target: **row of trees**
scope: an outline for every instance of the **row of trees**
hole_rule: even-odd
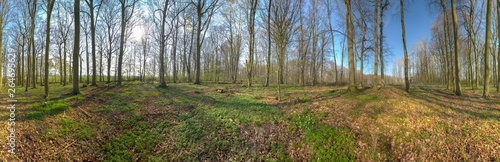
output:
[[[409,72],[404,73],[415,82],[427,84],[441,84],[446,85],[447,89],[454,91],[456,95],[461,95],[461,84],[466,84],[474,90],[479,89],[481,84],[483,85],[483,96],[488,99],[489,95],[490,78],[493,79],[498,92],[500,92],[499,72],[500,60],[498,46],[500,35],[499,29],[500,21],[494,22],[490,20],[497,20],[500,13],[500,5],[497,0],[497,14],[493,16],[493,0],[484,1],[474,0],[454,2],[456,0],[451,0],[451,9],[446,0],[439,1],[429,1],[432,6],[440,9],[439,17],[435,21],[431,30],[432,31],[431,38],[424,38],[420,41],[414,43],[409,59],[411,63],[405,63]],[[396,69],[401,69],[402,64],[397,64]],[[401,76],[401,70],[394,74]],[[451,14],[452,19],[449,18]]]
[[[292,83],[304,85],[314,85],[326,82],[342,83],[347,82],[352,91],[364,86],[383,87],[389,81],[404,80],[408,92],[410,82],[445,84],[459,96],[463,77],[475,88],[479,88],[479,81],[482,77],[486,97],[489,83],[490,64],[499,65],[497,59],[489,60],[489,53],[496,59],[495,51],[498,38],[487,33],[499,27],[491,28],[491,0],[484,6],[480,0],[460,1],[457,8],[454,0],[448,5],[449,0],[431,0],[427,2],[441,11],[432,29],[432,38],[414,46],[409,53],[406,48],[404,18],[404,0],[399,0],[404,50],[403,64],[396,61],[392,77],[386,77],[385,63],[389,53],[384,34],[384,18],[389,8],[395,6],[396,1],[386,0],[365,1],[361,0],[321,0],[317,1],[297,0],[245,0],[241,1],[227,0],[121,0],[117,1],[89,0],[74,2],[66,0],[24,0],[16,3],[12,0],[0,0],[1,31],[7,32],[0,41],[3,51],[14,48],[18,57],[17,84],[35,88],[37,84],[45,86],[47,98],[50,79],[61,84],[84,82],[94,87],[99,82],[113,82],[120,86],[125,78],[155,82],[157,76],[161,87],[167,86],[167,82],[193,82],[198,84],[204,81],[237,83],[246,80],[246,85],[250,87],[255,81],[267,86],[273,81],[279,84]],[[75,11],[82,3],[82,11]],[[345,55],[348,65],[344,69]]]

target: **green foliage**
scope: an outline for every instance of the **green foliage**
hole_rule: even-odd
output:
[[[26,116],[27,119],[45,120],[46,117],[58,114],[70,109],[69,102],[70,99],[61,99],[59,100],[50,101],[44,102],[40,102],[29,105],[27,106],[32,110],[28,112]]]
[[[294,114],[291,119],[291,128],[297,130],[303,130],[305,133],[306,142],[311,146],[312,150],[315,154],[315,157],[311,160],[316,161],[354,161],[355,154],[354,153],[354,149],[356,148],[355,141],[355,136],[350,130],[346,129],[339,129],[331,127],[321,122],[320,118],[318,117],[309,110],[305,110],[302,114]]]
[[[146,122],[140,122],[136,122],[136,126],[130,130],[125,132],[118,137],[112,137],[109,143],[104,146],[104,157],[105,161],[132,161],[135,159],[146,159],[151,154],[157,143],[165,136],[160,132],[165,128],[161,127],[151,127],[150,128],[151,124]]]
[[[67,116],[63,116],[61,119],[57,120],[56,124],[57,122],[58,127],[54,128],[47,129],[44,133],[42,137],[46,139],[58,139],[71,138],[75,138],[78,140],[87,140],[97,135],[96,125],[90,122],[76,120],[71,117]]]

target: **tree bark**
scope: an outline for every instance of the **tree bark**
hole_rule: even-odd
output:
[[[358,91],[357,90],[355,83],[355,75],[356,71],[354,59],[354,33],[352,20],[351,1],[352,0],[344,0],[344,1],[346,8],[346,22],[348,45],[348,56],[349,76],[349,85],[348,90],[352,92]]]
[[[379,83],[378,78],[378,74],[379,52],[378,48],[379,50],[378,40],[379,42],[378,35],[378,18],[379,0],[375,0],[374,17],[374,39],[374,78],[373,88],[377,88],[378,90]]]
[[[490,92],[489,94],[490,88],[489,86],[490,82],[490,57],[489,59],[490,51],[490,42],[491,28],[490,30],[491,22],[491,14],[492,0],[488,0],[487,3],[486,21],[486,25],[485,44],[485,51],[484,56],[485,60],[484,64],[485,68],[484,73],[484,82],[483,97],[486,98],[490,98]]]
[[[47,99],[49,98],[49,59],[50,41],[50,23],[52,10],[55,2],[55,0],[49,0],[48,3],[47,13],[46,32],[46,39],[45,58],[45,63],[44,68],[45,66],[45,72],[44,70],[45,75],[44,82],[45,86],[44,88],[45,94],[44,98]],[[0,46],[1,48],[1,44],[0,42]],[[0,78],[1,80],[1,76]]]
[[[459,47],[458,40],[459,42],[458,27],[458,20],[456,12],[456,7],[455,0],[451,0],[452,7],[453,23],[454,41],[454,45],[455,51],[454,49],[455,57],[455,94],[459,96],[463,93],[461,91],[460,76],[460,56]],[[488,0],[490,1],[492,0]]]
[[[252,77],[254,62],[255,41],[255,37],[254,28],[255,18],[257,7],[258,0],[250,0],[250,9],[249,22],[249,26],[248,24],[250,38],[249,39],[249,53],[247,67],[248,71],[247,72],[248,80],[247,87],[251,87],[252,85]]]
[[[265,87],[269,86],[270,75],[271,67],[271,27],[270,29],[271,21],[271,12],[272,0],[269,0],[268,7],[267,27],[268,45],[267,57],[266,64],[267,68],[266,73],[266,80]]]
[[[400,0],[400,7],[401,21],[402,35],[404,54],[404,70],[405,88],[406,92],[410,93],[410,86],[408,74],[408,63],[409,63],[407,50],[406,43],[405,25],[404,22],[404,0]]]
[[[74,6],[75,30],[75,34],[73,56],[73,88],[72,93],[76,95],[80,93],[78,81],[78,74],[79,68],[78,63],[79,65],[78,58],[80,47],[80,1],[78,0],[74,0]]]

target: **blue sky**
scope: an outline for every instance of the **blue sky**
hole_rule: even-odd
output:
[[[426,0],[415,0],[410,3],[406,4],[405,13],[406,38],[407,44],[407,49],[410,53],[413,44],[421,39],[430,38],[432,24],[436,18],[436,12],[430,12],[426,4]],[[393,56],[386,59],[387,61],[386,66],[388,66],[386,73],[388,74],[392,74],[392,62],[398,60],[396,59],[402,58],[404,53],[403,49],[401,25],[399,9],[399,1],[393,1],[391,8],[387,13],[384,19],[385,24],[384,29],[384,34],[386,37],[386,41],[388,45],[392,50]]]

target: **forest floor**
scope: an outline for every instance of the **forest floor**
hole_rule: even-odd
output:
[[[412,87],[410,95],[397,86],[387,86],[379,90],[365,89],[355,93],[346,92],[346,87],[324,86],[311,87],[283,85],[283,102],[276,101],[276,86],[247,88],[237,84],[207,84],[195,85],[186,83],[170,84],[165,88],[137,82],[127,82],[122,86],[82,87],[82,95],[73,96],[67,95],[71,90],[71,86],[51,85],[50,101],[42,100],[43,88],[31,89],[26,93],[22,88],[17,89],[16,120],[16,156],[7,153],[8,120],[9,112],[5,107],[0,110],[0,119],[4,128],[0,130],[0,159],[7,161],[17,160],[34,161],[380,161],[384,160],[423,161],[500,161],[500,95],[493,93],[493,99],[483,99],[480,92],[466,91],[463,96],[456,96],[449,91],[437,88]],[[2,102],[6,106],[6,89],[1,92]],[[225,93],[220,93],[217,89],[223,89]]]

